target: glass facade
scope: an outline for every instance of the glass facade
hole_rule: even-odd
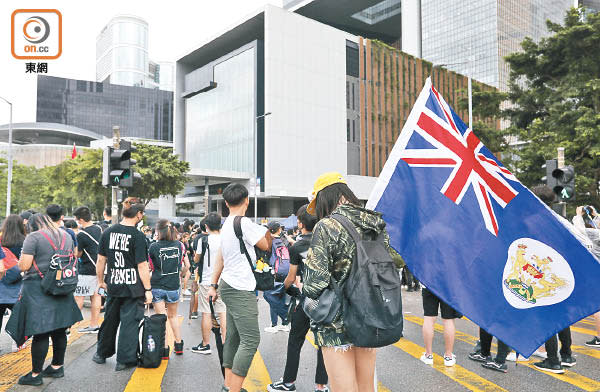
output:
[[[501,89],[506,89],[509,73],[503,57],[520,49],[520,44],[525,37],[530,37],[537,41],[548,34],[545,23],[548,19],[558,23],[563,21],[566,10],[574,4],[572,0],[451,0],[441,2],[434,0],[422,0],[421,6],[422,24],[422,52],[423,58],[436,64],[447,64],[447,68],[462,74],[470,75],[475,79]]]
[[[213,67],[214,77],[217,87],[209,91],[197,94],[186,100],[186,149],[191,152],[185,156],[192,168],[196,168],[245,172],[253,172],[254,126],[257,93],[256,78],[256,47],[252,47],[208,67]]]
[[[37,107],[36,118],[37,122],[50,122],[76,126],[112,138],[112,127],[118,124],[121,128],[121,136],[173,141],[173,92],[137,87],[132,87],[95,82],[38,75],[37,86]]]

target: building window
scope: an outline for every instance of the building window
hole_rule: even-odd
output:
[[[355,142],[356,142],[356,120],[352,120],[352,141]]]
[[[87,82],[85,81],[77,80],[76,91],[86,92],[87,88]]]
[[[346,85],[346,93],[347,109],[351,108],[350,107],[350,92],[349,83],[347,80]]]
[[[355,110],[355,86],[353,82],[352,85],[352,109]]]
[[[350,142],[350,121],[351,120],[347,119],[347,142]]]
[[[354,42],[346,41],[346,73],[348,76],[359,77],[359,58],[358,45]]]

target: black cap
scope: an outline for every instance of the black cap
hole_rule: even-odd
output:
[[[275,233],[281,226],[282,225],[278,222],[276,221],[272,221],[268,223],[267,228],[272,232],[270,233]]]
[[[27,220],[31,218],[32,214],[32,213],[28,211],[25,211],[21,213],[20,216],[23,220]]]

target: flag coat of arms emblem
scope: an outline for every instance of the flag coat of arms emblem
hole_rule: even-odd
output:
[[[480,326],[522,354],[528,356],[552,335],[600,309],[600,285],[596,284],[600,271],[600,264],[572,229],[517,180],[468,128],[427,79],[367,203],[367,207],[382,213],[394,248],[400,253],[415,276],[436,295]]]

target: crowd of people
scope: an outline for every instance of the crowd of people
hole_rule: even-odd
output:
[[[348,221],[359,236],[381,238],[398,269],[394,272],[410,291],[422,291],[424,317],[423,334],[425,349],[420,361],[432,365],[434,325],[440,309],[444,328],[444,365],[450,367],[457,363],[453,350],[455,330],[454,320],[462,316],[416,280],[391,247],[381,214],[365,209],[340,174],[327,172],[317,179],[310,202],[297,210],[297,227],[285,228],[276,220],[263,227],[245,216],[249,204],[248,191],[243,185],[232,183],[222,192],[229,214],[225,218],[212,211],[198,223],[187,219],[181,224],[160,218],[153,227],[143,225],[146,206],[134,197],[123,201],[119,222],[111,224],[111,208],[104,209],[103,219],[94,222],[91,210],[85,206],[74,209],[72,221],[65,219],[63,207],[53,204],[43,212],[28,211],[6,217],[0,230],[0,328],[3,316],[11,310],[6,329],[19,347],[31,337],[31,371],[19,379],[19,385],[42,385],[44,377],[63,378],[65,353],[70,329],[82,320],[84,301],[88,296],[91,307],[89,323],[77,330],[81,333],[97,334],[98,342],[92,360],[100,365],[116,354],[116,372],[138,364],[138,331],[146,309],[151,306],[155,314],[165,314],[174,336],[173,354],[184,355],[184,344],[176,315],[184,295],[190,296],[189,319],[200,318],[201,340],[190,352],[211,355],[211,334],[216,322],[220,329],[219,340],[225,379],[222,392],[240,391],[260,342],[257,280],[260,273],[272,274],[272,285],[262,293],[269,306],[271,324],[263,330],[267,333],[288,332],[285,370],[280,380],[267,386],[268,392],[295,391],[301,351],[307,333],[312,330],[318,347],[314,383],[314,391],[358,391],[374,391],[376,346],[359,346],[346,330],[345,307],[335,308],[333,304],[344,294],[336,289],[348,280],[357,261],[357,244],[352,233],[341,222]],[[576,363],[570,349],[570,329],[566,328],[535,352],[544,360],[533,365],[541,370],[559,374]],[[489,369],[507,372],[506,360],[520,360],[505,343],[498,341],[498,355],[491,357],[492,336],[480,328],[480,342],[468,357]],[[574,230],[596,255],[600,257],[600,217],[593,207],[581,206],[573,220]],[[77,283],[72,292],[65,295],[51,294],[46,277],[54,269],[58,260],[77,259]],[[325,321],[317,322],[309,301],[332,313]],[[600,312],[596,316],[598,335],[586,345],[600,348]],[[547,203],[552,192],[539,188],[533,191]],[[43,368],[51,340],[53,347],[52,362]],[[167,359],[172,351],[165,339],[162,357]],[[66,269],[56,275],[57,282],[71,272]]]

